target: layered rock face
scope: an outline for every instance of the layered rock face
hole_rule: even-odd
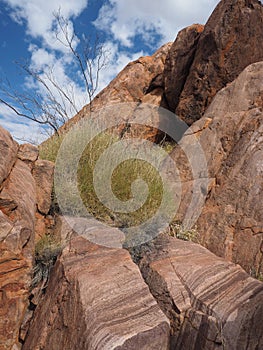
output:
[[[111,249],[91,243],[80,235],[71,239],[70,243],[56,263],[46,294],[45,301],[37,309],[25,343],[23,347],[24,350],[39,349],[59,350],[70,349],[105,350],[111,349],[126,350],[141,349],[168,350],[170,339],[169,321],[160,309],[140,274],[138,267],[133,263],[127,251],[120,249]],[[93,223],[93,232],[97,229]],[[89,230],[92,231],[92,224]]]
[[[192,125],[171,155],[175,161],[180,171],[183,192],[182,196],[181,205],[177,214],[179,219],[183,221],[189,211],[194,189],[198,188],[200,194],[191,211],[188,220],[194,222],[195,217],[199,215],[197,208],[200,200],[202,211],[197,223],[203,244],[218,255],[240,264],[250,273],[254,272],[258,275],[263,272],[262,257],[262,242],[263,214],[262,207],[263,179],[262,164],[263,160],[262,145],[263,99],[263,61],[251,65],[244,70],[236,80],[218,93],[203,117]],[[203,161],[203,168],[194,174],[192,166],[195,166]]]
[[[166,235],[161,235],[153,241],[142,246],[132,249],[132,253],[142,273],[132,261],[127,251],[119,248],[108,248],[91,243],[88,239],[101,235],[108,243],[110,238],[122,237],[123,233],[117,229],[108,228],[108,241],[106,229],[92,219],[74,218],[67,218],[68,226],[62,223],[61,232],[68,243],[53,269],[45,297],[37,307],[22,350],[55,349],[129,349],[157,350],[225,349],[233,350],[260,349],[263,345],[262,331],[263,297],[263,284],[251,277],[239,266],[217,257],[205,248],[193,243],[182,241]],[[78,236],[74,230],[82,233]]]
[[[0,305],[0,348],[4,350],[10,349],[14,349],[18,346],[19,336],[19,329],[24,318],[28,303],[32,273],[32,265],[34,260],[35,220],[36,208],[38,204],[37,195],[38,190],[42,183],[36,183],[32,174],[38,156],[38,152],[37,148],[30,145],[24,145],[19,147],[17,143],[13,141],[9,133],[0,127],[0,241]],[[45,196],[46,200],[50,204],[51,193],[47,192]],[[48,181],[52,183],[52,176],[47,175]]]
[[[263,305],[263,284],[250,277],[238,266],[217,257],[206,249],[196,244],[165,236],[161,236],[148,246],[140,248],[142,258],[139,263],[143,275],[151,291],[158,301],[161,308],[171,320],[172,335],[171,340],[171,349],[176,350],[207,349],[211,350],[218,349],[240,350],[247,349],[261,349],[263,345],[262,329]]]
[[[168,57],[164,72],[164,81],[172,81],[172,84],[166,84],[165,89],[165,95],[170,109],[174,112],[189,125],[201,117],[217,92],[231,82],[242,72],[244,68],[252,63],[263,60],[263,6],[258,0],[222,0],[218,5],[209,19],[204,28],[203,32],[199,34],[201,29],[195,28],[190,28],[181,32],[173,45],[172,50],[173,54]]]

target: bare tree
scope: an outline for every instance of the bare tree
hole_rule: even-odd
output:
[[[0,90],[2,93],[2,98],[0,95],[0,102],[4,104],[19,116],[30,120],[44,126],[45,130],[58,133],[60,126],[67,122],[69,118],[79,111],[79,105],[76,100],[74,85],[70,79],[65,86],[60,83],[56,77],[54,70],[54,66],[47,67],[44,71],[37,70],[31,67],[29,63],[17,63],[23,73],[35,83],[37,83],[38,88],[32,93],[26,92],[26,93],[13,89],[8,80],[1,81]],[[87,37],[83,35],[79,38],[68,20],[64,18],[59,10],[54,16],[55,22],[55,35],[56,39],[65,49],[70,54],[73,64],[77,67],[78,77],[78,83],[85,91],[86,98],[83,104],[89,104],[91,112],[92,105],[92,101],[98,89],[101,70],[106,67],[108,60],[108,52],[98,36],[92,37]]]

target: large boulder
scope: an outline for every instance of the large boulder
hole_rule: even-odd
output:
[[[263,272],[262,257],[262,241],[263,213],[262,209],[263,193],[263,154],[262,149],[263,111],[263,61],[251,65],[244,70],[236,80],[218,93],[203,117],[192,125],[171,155],[177,164],[181,176],[182,192],[181,204],[177,214],[179,220],[183,221],[186,214],[193,223],[201,212],[197,225],[203,244],[216,254],[240,264],[250,273],[254,272],[258,275]],[[193,196],[196,198],[190,211]],[[193,192],[196,188],[200,191],[197,195]],[[203,169],[197,167],[203,162]],[[199,169],[194,174],[193,169]]]
[[[256,0],[222,0],[215,9],[205,26],[204,30],[201,34],[197,44],[194,42],[199,35],[191,31],[180,33],[179,36],[172,49],[175,55],[169,57],[165,70],[176,75],[168,80],[168,84],[165,88],[167,100],[173,111],[189,125],[201,118],[207,108],[218,91],[234,80],[249,64],[263,60],[263,6],[261,2]],[[181,43],[184,37],[189,38],[189,43],[186,47],[185,52],[181,47]],[[177,65],[178,58],[182,56],[186,55],[176,68],[172,70],[168,67]],[[186,78],[185,69],[190,72]],[[175,83],[170,85],[169,80]],[[181,89],[182,91],[179,98],[178,97]],[[189,71],[189,64],[192,65]]]
[[[142,257],[139,263],[142,273],[152,293],[157,300],[161,308],[171,321],[172,333],[171,350],[190,350],[194,349],[221,350],[225,349],[230,350],[261,349],[263,345],[263,325],[262,321],[263,311],[263,284],[251,277],[239,266],[217,257],[205,248],[191,242],[187,242],[167,236],[160,236],[152,243],[142,247],[140,253]]]
[[[79,349],[86,350],[105,349],[131,350],[135,349],[150,350],[168,350],[170,333],[168,320],[159,308],[140,274],[138,267],[133,263],[128,253],[122,249],[110,249],[92,243],[80,236],[76,236],[70,241],[69,246],[65,248],[53,271],[44,300],[37,308],[24,345],[23,350],[40,349],[57,350],[68,349],[75,350]]]

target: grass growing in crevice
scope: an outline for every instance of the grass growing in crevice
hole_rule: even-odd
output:
[[[46,288],[51,270],[55,263],[58,257],[62,250],[62,246],[58,238],[53,235],[45,235],[36,243],[35,250],[35,265],[33,271],[33,278],[31,283],[32,289],[41,284],[40,289],[43,290]]]
[[[97,162],[105,150],[120,140],[116,135],[109,132],[103,132],[94,137],[87,145],[80,159],[78,167],[78,190],[82,200],[88,212],[98,219],[114,226],[121,227],[128,227],[138,225],[143,222],[152,217],[161,204],[163,194],[161,177],[158,172],[152,165],[141,159],[132,158],[121,162],[113,171],[111,179],[111,188],[115,197],[124,202],[130,200],[132,196],[132,184],[139,179],[143,180],[148,186],[148,195],[143,205],[137,210],[131,213],[125,213],[112,210],[102,203],[98,197],[95,190],[93,180],[94,180],[93,173]],[[63,140],[63,136],[54,136],[40,146],[40,157],[47,160],[56,161],[56,157]],[[83,208],[79,207],[79,202],[76,195],[68,190],[70,185],[61,184],[61,189],[65,188],[65,192],[70,194],[65,199],[63,206],[65,209],[62,214],[84,216]],[[169,153],[173,146],[168,142],[164,141],[162,145],[163,150]],[[53,208],[57,211],[59,210],[56,201],[56,197],[54,192]],[[76,142],[71,151],[73,156],[77,147]],[[99,178],[102,174],[96,173]],[[123,149],[124,154],[127,151]]]
[[[198,232],[196,228],[186,229],[180,221],[173,221],[169,226],[166,231],[167,234],[173,237],[186,241],[191,241],[195,243],[199,243],[200,245],[200,237]]]

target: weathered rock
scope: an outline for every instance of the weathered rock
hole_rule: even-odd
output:
[[[34,163],[33,174],[34,179],[36,184],[37,196],[37,207],[40,213],[44,214],[48,214],[51,204],[51,196],[53,185],[54,163],[46,160],[39,159]]]
[[[249,276],[238,266],[217,257],[206,249],[191,242],[187,242],[166,236],[160,236],[154,243],[143,249],[143,257],[139,264],[144,277],[152,293],[156,298],[161,308],[171,320],[172,332],[172,340],[171,349],[175,350],[208,349],[212,350],[217,349],[237,350],[250,349],[261,349],[263,345],[263,284]]]
[[[263,61],[250,66],[240,75],[236,81],[219,92],[205,115],[213,119],[208,129],[202,132],[200,139],[202,146],[206,153],[211,176],[216,178],[216,184],[213,188],[205,205],[201,216],[198,222],[198,226],[203,238],[203,243],[211,250],[217,254],[242,265],[248,272],[258,274],[263,273],[263,209],[262,205],[263,197],[263,110]]]
[[[62,244],[68,243],[73,235],[76,233],[93,243],[107,247],[114,248],[122,248],[123,244],[125,240],[125,236],[123,232],[118,229],[107,225],[100,222],[93,217],[86,218],[82,217],[58,216],[56,219],[56,226],[55,230],[56,236],[60,238]]]
[[[34,230],[35,200],[36,196],[34,182],[29,167],[20,160],[17,160],[8,178],[4,183],[4,186],[0,194],[0,267],[0,305],[0,348],[4,350],[8,350],[16,348],[19,344],[19,328],[23,320],[28,304],[29,289],[31,282],[31,275],[33,259],[34,245]]]
[[[197,45],[200,35],[204,29],[204,26],[197,24],[195,24],[184,29],[179,32],[176,39],[168,53],[165,64],[164,68],[163,79],[163,83],[165,91],[165,96],[168,107],[173,112],[177,106],[179,102],[179,98],[183,89],[195,56]]]
[[[18,159],[15,164],[9,177],[6,181],[2,190],[0,194],[0,210],[7,214],[10,219],[15,222],[19,222],[19,225],[26,227],[32,231],[34,230],[34,226],[35,204],[36,200],[34,179],[31,174],[29,167],[24,163]]]
[[[169,346],[169,322],[159,308],[143,280],[136,265],[132,262],[128,252],[121,249],[111,249],[95,245],[79,236],[72,240],[55,265],[45,298],[45,302],[38,306],[26,340],[23,349],[47,349],[51,350],[70,349],[120,349],[152,349],[166,350]]]
[[[0,126],[0,189],[2,184],[2,183],[8,176],[15,162],[18,149],[18,145],[11,137],[10,133],[4,129]]]
[[[35,243],[36,243],[42,238],[46,235],[50,235],[54,233],[55,221],[54,217],[50,215],[44,216],[38,212],[36,212],[35,217]]]
[[[190,125],[201,117],[217,92],[231,82],[242,72],[244,68],[253,63],[263,60],[263,5],[258,0],[222,0],[218,5],[209,19],[202,34],[198,42],[194,60],[180,96],[180,101],[175,111],[184,121]],[[176,95],[175,104],[179,98]]]
[[[202,212],[197,224],[202,237],[202,243],[216,254],[238,263],[249,272],[254,271],[258,274],[263,272],[262,260],[263,218],[262,204],[263,198],[263,154],[262,149],[263,111],[263,61],[251,65],[244,70],[236,80],[218,93],[203,117],[192,125],[172,154],[180,173],[182,185],[182,196],[181,205],[177,214],[179,220],[184,221],[186,213],[191,214],[187,219],[194,222],[200,213],[198,207]],[[195,200],[190,211],[189,209],[193,196]],[[193,188],[198,188],[199,194],[193,193]],[[199,167],[204,157],[203,169]],[[193,175],[193,169],[199,170]]]
[[[39,152],[37,147],[31,144],[23,144],[19,146],[18,157],[20,159],[23,161],[28,162],[34,162],[37,160]]]

